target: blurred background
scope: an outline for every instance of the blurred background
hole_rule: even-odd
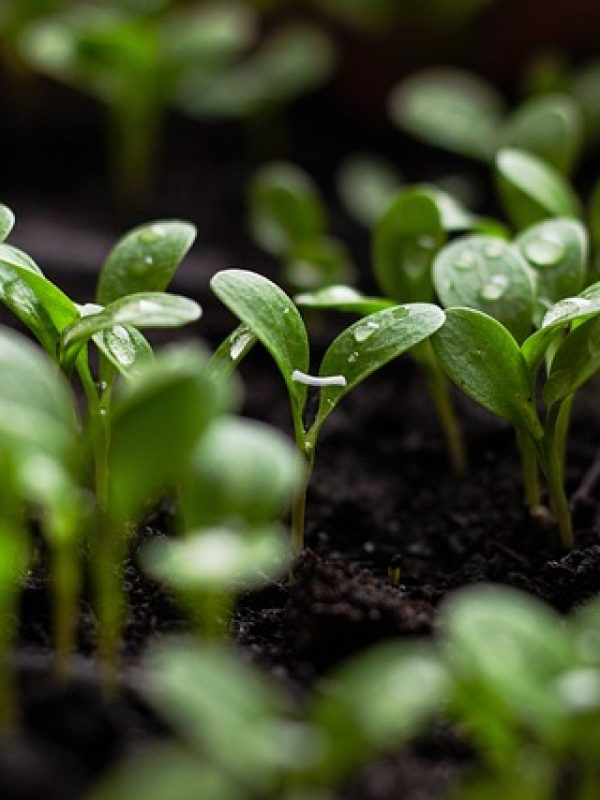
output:
[[[351,219],[340,193],[340,167],[360,153],[376,159],[388,182],[442,179],[473,207],[487,212],[486,169],[469,155],[432,147],[399,122],[389,103],[395,86],[421,70],[453,67],[477,76],[510,109],[529,97],[561,91],[579,99],[587,133],[584,156],[573,169],[575,182],[585,194],[598,170],[594,132],[600,125],[600,4],[584,0],[550,3],[545,0],[240,0],[105,0],[97,3],[68,0],[0,0],[0,94],[2,101],[0,199],[15,210],[18,222],[11,241],[29,251],[45,270],[79,275],[84,296],[86,275],[94,275],[114,238],[131,225],[153,217],[184,217],[199,226],[199,245],[179,279],[188,291],[204,285],[215,269],[235,264],[270,271],[269,259],[252,245],[247,229],[246,191],[252,173],[267,160],[282,159],[298,164],[316,180],[330,210],[332,233],[343,238],[359,263],[368,257],[368,235]]]

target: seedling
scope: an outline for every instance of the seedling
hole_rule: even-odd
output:
[[[262,167],[252,178],[248,194],[250,232],[255,242],[262,248],[282,261],[282,271],[285,284],[297,290],[311,290],[353,279],[355,270],[348,252],[343,243],[327,234],[327,212],[318,188],[307,174],[296,166],[283,162],[273,162]]]
[[[28,255],[7,244],[0,244],[0,299],[31,331],[51,358],[68,374],[76,372],[82,384],[87,399],[88,413],[94,441],[95,487],[98,504],[106,506],[107,480],[106,455],[109,445],[111,395],[116,374],[129,376],[152,357],[152,349],[137,328],[154,327],[176,327],[196,320],[202,313],[198,305],[187,298],[165,294],[164,291],[195,238],[195,228],[188,223],[176,221],[160,221],[136,228],[121,239],[111,251],[100,272],[95,303],[82,306],[76,304],[45,276]],[[98,352],[98,380],[93,380],[88,359],[88,344],[93,343]],[[0,210],[0,226],[8,233],[12,220],[11,212]]]
[[[343,397],[377,369],[426,339],[443,324],[444,314],[437,306],[421,303],[390,307],[370,315],[346,329],[332,343],[323,357],[318,376],[309,374],[309,347],[306,329],[298,310],[289,297],[276,285],[262,276],[245,270],[223,270],[212,278],[211,287],[220,300],[236,315],[242,324],[221,346],[213,358],[213,368],[218,371],[229,371],[236,367],[256,341],[260,341],[273,358],[283,377],[289,397],[295,439],[298,448],[307,460],[307,480],[292,509],[292,551],[296,556],[303,548],[306,491],[314,463],[317,441],[324,422]],[[306,426],[305,413],[309,385],[319,389],[319,405],[312,425]]]
[[[197,85],[238,57],[250,44],[254,37],[255,19],[245,4],[233,3],[203,5],[197,8],[174,10],[161,3],[156,11],[142,11],[101,4],[70,8],[67,12],[31,26],[22,38],[22,55],[34,68],[86,91],[105,105],[109,117],[111,141],[111,157],[115,186],[126,203],[139,203],[147,191],[168,107],[174,103],[177,92],[185,76],[196,75]]]
[[[530,507],[534,512],[539,501],[539,487],[537,483],[537,464],[546,476],[552,509],[558,521],[563,542],[567,547],[573,544],[572,524],[564,486],[565,444],[573,395],[599,368],[597,339],[600,331],[598,318],[600,285],[594,284],[577,296],[559,301],[546,312],[539,330],[528,337],[520,346],[504,325],[481,311],[470,308],[450,308],[446,310],[446,324],[431,338],[433,349],[449,377],[467,394],[493,413],[512,422],[516,429],[522,452],[526,495]],[[535,394],[537,376],[543,360],[547,359],[547,373],[542,394],[546,410],[545,422],[541,423],[536,409]]]
[[[81,495],[77,484],[75,452],[77,439],[77,427],[72,398],[66,381],[35,346],[21,335],[1,327],[0,332],[0,473],[1,477],[0,534],[0,722],[7,725],[14,716],[12,683],[8,660],[20,585],[29,561],[29,549],[25,515],[26,507],[39,513],[43,530],[46,534],[51,554],[53,607],[59,666],[63,666],[72,641],[74,610],[77,602],[79,586],[78,554]]]
[[[121,800],[139,796],[214,797],[247,800],[258,797],[326,798],[342,779],[348,779],[370,759],[404,743],[426,727],[448,691],[448,678],[443,666],[430,648],[391,643],[374,648],[344,665],[317,685],[304,713],[295,709],[289,699],[250,664],[225,647],[178,640],[154,648],[147,658],[142,690],[156,711],[177,733],[177,743],[150,748],[125,762],[92,793],[93,800]]]
[[[400,190],[374,225],[372,240],[372,258],[374,277],[384,297],[368,298],[348,287],[338,286],[312,293],[302,293],[296,297],[296,303],[305,308],[331,308],[363,315],[399,302],[428,302],[435,298],[431,264],[449,234],[464,230],[498,228],[495,223],[472,214],[449,195],[434,186],[422,185]],[[441,423],[452,465],[457,474],[465,474],[467,460],[462,434],[453,409],[448,383],[427,341],[412,350],[411,354],[423,370]]]
[[[412,76],[394,90],[389,100],[389,112],[394,122],[409,133],[431,144],[477,160],[491,162],[500,148],[517,148],[537,157],[563,174],[570,174],[583,150],[583,117],[577,101],[567,94],[555,93],[532,98],[526,101],[510,115],[506,115],[504,102],[494,88],[477,76],[458,70],[428,70]]]
[[[192,457],[191,467],[181,484],[180,492],[182,535],[179,539],[151,542],[143,552],[143,563],[152,575],[172,587],[191,617],[198,632],[205,637],[221,637],[226,633],[236,593],[263,586],[285,572],[289,561],[289,551],[277,522],[286,513],[305,480],[303,459],[283,435],[261,424],[231,417],[222,417],[213,422],[198,442]]]
[[[449,714],[462,726],[482,757],[482,763],[475,778],[468,781],[460,797],[501,797],[513,794],[525,800],[553,800],[564,786],[565,766],[576,764],[568,792],[580,800],[594,796],[598,788],[598,725],[600,721],[600,661],[598,645],[599,602],[593,601],[565,621],[549,608],[526,594],[512,590],[487,587],[460,591],[442,606],[442,656],[450,674]]]

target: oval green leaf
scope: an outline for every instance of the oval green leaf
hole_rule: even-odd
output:
[[[232,269],[219,272],[212,278],[210,284],[213,291],[225,306],[246,325],[272,356],[284,379],[293,405],[295,415],[300,416],[305,404],[307,391],[305,386],[292,381],[292,373],[296,370],[307,373],[309,362],[309,348],[307,332],[301,316],[293,302],[278,286],[265,277],[246,270]]]
[[[446,237],[435,196],[426,189],[409,188],[400,192],[375,227],[372,244],[373,269],[378,285],[385,296],[399,302],[428,301],[433,297],[431,266],[436,253],[443,244]]]
[[[550,217],[580,218],[581,214],[579,200],[570,186],[558,171],[537,157],[516,149],[503,149],[498,154],[496,160],[497,180],[501,198],[507,214],[515,227],[520,230]]]
[[[458,70],[444,70],[437,69],[426,71],[411,77],[398,86],[391,94],[389,102],[389,114],[396,124],[414,136],[431,144],[469,157],[486,160],[492,157],[496,149],[498,132],[503,112],[503,102],[491,86],[475,76]]]
[[[444,323],[444,313],[437,305],[418,303],[392,307],[367,316],[342,332],[333,342],[324,355],[320,369],[320,376],[327,377],[337,375],[345,379],[345,385],[327,386],[321,389],[319,406],[313,431],[317,433],[324,421],[343,397],[375,371],[432,335]]]
[[[198,319],[201,314],[201,307],[194,301],[185,297],[157,292],[147,292],[129,295],[115,301],[99,312],[83,316],[76,322],[62,331],[60,343],[61,361],[65,366],[71,365],[79,351],[89,339],[101,331],[118,326],[169,328],[182,326]]]
[[[564,298],[577,294],[584,286],[588,254],[588,239],[586,230],[580,222],[570,219],[557,219],[537,224],[527,229],[515,241],[515,245],[532,269],[535,279],[536,296],[541,308],[545,310],[551,305]]]
[[[596,315],[573,329],[559,347],[553,359],[548,379],[544,387],[543,394],[544,402],[548,408],[565,399],[576,391],[594,375],[600,368],[600,316]]]
[[[531,331],[534,309],[534,291],[526,262],[512,245],[498,238],[478,235],[470,235],[462,238],[443,248],[433,263],[433,279],[437,295],[445,307],[464,306],[477,309],[499,320],[518,340],[522,340]]]
[[[550,94],[530,99],[515,111],[506,121],[502,135],[502,146],[529,152],[546,162],[564,175],[568,175],[572,170],[581,151],[583,142],[583,119],[577,103],[570,96],[561,94]]]
[[[314,309],[328,309],[357,314],[363,316],[392,307],[396,305],[394,301],[383,298],[365,296],[353,287],[342,285],[328,287],[316,292],[299,294],[293,299],[299,307]]]
[[[249,187],[249,223],[252,236],[256,243],[265,250],[279,256],[287,254],[295,242],[323,235],[325,231],[326,213],[318,188],[309,176],[296,166],[285,162],[275,162],[262,167],[254,176]]]
[[[305,462],[291,442],[280,432],[263,424],[241,418],[228,417],[215,421],[204,434],[194,453],[189,477],[182,490],[182,509],[186,527],[191,529],[221,524],[227,520],[240,519],[256,526],[282,518],[290,506],[293,498],[300,489],[305,477]]]
[[[126,234],[114,247],[105,261],[100,274],[96,296],[97,302],[105,306],[121,298],[134,293],[145,292],[162,292],[167,288],[180,264],[196,238],[196,229],[191,223],[174,220],[163,220],[141,226]]]
[[[226,528],[210,528],[188,533],[178,540],[156,540],[143,549],[142,562],[146,570],[154,577],[178,590],[189,591],[200,590],[219,591],[229,594],[233,588],[247,590],[260,587],[283,575],[289,564],[289,548],[282,530],[274,527],[245,530],[241,532]]]
[[[526,431],[535,439],[542,437],[542,429],[535,408],[532,388],[527,365],[514,338],[500,322],[480,311],[468,308],[452,308],[446,310],[446,321],[442,328],[432,336],[431,342],[436,355],[445,372],[457,386],[479,404],[496,415],[510,421],[519,429]]]

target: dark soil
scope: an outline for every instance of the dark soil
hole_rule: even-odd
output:
[[[382,370],[347,398],[325,427],[309,495],[306,552],[297,562],[291,585],[280,584],[239,600],[231,632],[242,651],[301,699],[324,671],[370,644],[391,637],[434,635],[438,607],[448,592],[465,585],[485,581],[514,586],[534,594],[564,613],[600,591],[600,510],[596,494],[580,500],[575,510],[577,546],[568,553],[559,546],[555,531],[534,526],[523,512],[519,466],[511,430],[457,394],[456,401],[468,441],[471,462],[468,479],[456,479],[449,469],[436,419],[417,367],[406,358]],[[94,614],[88,601],[81,607],[79,657],[67,686],[53,681],[49,667],[50,637],[46,570],[42,553],[24,588],[16,663],[22,706],[22,731],[0,746],[0,799],[5,800],[79,800],[93,781],[124,754],[165,733],[131,685],[134,667],[150,641],[186,626],[176,605],[137,569],[136,550],[147,538],[168,533],[169,507],[160,510],[140,532],[126,569],[130,609],[123,641],[123,687],[108,704],[102,699],[90,657],[94,646]],[[233,324],[206,292],[207,279],[219,267],[239,264],[274,275],[274,268],[243,237],[243,205],[231,188],[241,186],[252,168],[252,159],[232,158],[240,143],[239,132],[228,132],[223,141],[198,147],[184,123],[178,123],[168,150],[182,150],[151,209],[153,215],[185,216],[204,223],[196,256],[187,261],[175,288],[200,298],[206,312],[197,332],[215,344]],[[95,270],[121,225],[111,213],[104,184],[98,186],[100,163],[86,163],[86,144],[78,141],[64,195],[60,193],[60,163],[46,163],[35,192],[20,179],[18,163],[8,170],[6,202],[14,206],[20,218],[12,241],[29,250],[58,282],[79,301],[92,299]],[[469,751],[453,731],[438,727],[418,743],[371,766],[338,793],[341,800],[433,800],[446,797],[470,761]],[[246,398],[243,412],[289,430],[288,404],[280,379],[268,359],[257,350],[242,367]],[[595,458],[600,435],[599,386],[591,384],[576,403],[568,463],[567,488],[574,493]],[[323,178],[330,194],[339,138],[332,132],[319,141],[324,152],[292,146],[291,154]],[[349,225],[339,210],[334,212],[333,229],[345,235],[363,268],[368,250],[367,236]],[[316,356],[335,333],[328,321],[314,333]],[[315,110],[310,106],[294,129],[300,138],[309,131]],[[387,576],[391,560],[401,559],[401,583],[394,587]],[[343,145],[351,151],[374,133],[369,131]],[[68,146],[61,128],[53,152]],[[419,177],[436,172],[436,163],[427,162]],[[198,177],[190,177],[189,158],[198,165]]]

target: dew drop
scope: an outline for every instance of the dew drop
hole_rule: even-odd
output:
[[[242,355],[245,348],[249,344],[253,337],[250,332],[242,332],[232,340],[229,352],[230,357],[234,362]]]
[[[152,227],[143,231],[139,234],[139,238],[142,243],[147,244],[154,244],[160,239],[161,233],[156,231],[157,226],[152,226]]]
[[[499,300],[504,295],[509,283],[507,276],[500,274],[493,274],[483,287],[480,294],[482,299],[492,301]]]
[[[359,343],[365,342],[367,340],[372,336],[375,331],[379,329],[379,323],[373,321],[369,321],[362,325],[357,327],[353,334],[355,340]]]
[[[495,259],[499,258],[502,254],[503,250],[502,245],[498,243],[492,242],[484,247],[484,254],[487,258],[491,259]]]
[[[525,255],[530,262],[536,266],[543,267],[552,266],[558,263],[565,253],[565,248],[562,242],[555,240],[547,235],[533,239],[526,244],[524,248]]]
[[[590,312],[598,308],[597,304],[588,299],[579,297],[567,298],[559,302],[552,307],[545,316],[541,327],[546,327],[555,323],[574,314]]]
[[[291,308],[287,307],[283,309],[283,314],[285,315],[289,314]]]
[[[359,355],[359,353],[355,351],[348,357],[348,362],[352,364],[353,363],[355,363]]]
[[[154,260],[152,256],[151,255],[147,255],[144,259],[144,262],[148,265],[152,265],[154,262]]]
[[[469,251],[465,250],[460,253],[456,258],[454,265],[458,270],[468,270],[472,269],[475,264],[475,258],[473,254]]]

